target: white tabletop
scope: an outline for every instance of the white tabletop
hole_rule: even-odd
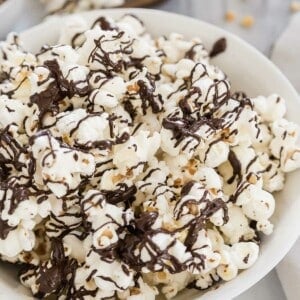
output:
[[[188,15],[217,25],[236,34],[254,46],[266,55],[269,56],[273,44],[277,38],[286,26],[291,15],[289,8],[289,4],[290,0],[196,0],[169,0],[153,7],[164,10]],[[279,280],[275,271],[272,272],[244,294],[234,300],[285,300],[286,298],[284,294]],[[27,2],[27,9],[23,19],[18,22],[12,30],[21,31],[35,24],[39,23],[42,18],[41,7],[37,4],[38,0],[23,0]],[[256,19],[252,28],[244,28],[240,25],[240,21],[244,15],[251,15]],[[236,20],[230,24],[224,20],[224,13],[230,9],[236,13]]]

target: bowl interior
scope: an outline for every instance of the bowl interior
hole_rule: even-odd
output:
[[[134,13],[142,19],[150,32],[155,36],[178,32],[189,38],[197,36],[201,38],[208,49],[219,37],[226,37],[228,46],[227,50],[211,61],[220,68],[229,76],[234,91],[244,91],[250,96],[255,96],[260,94],[267,95],[276,92],[286,99],[288,108],[288,119],[297,122],[300,111],[300,103],[297,93],[288,81],[272,63],[255,49],[235,36],[216,27],[191,18],[159,11],[139,9],[114,9],[88,12],[80,14],[91,23],[100,15],[107,15],[117,18],[126,13]],[[286,254],[296,240],[300,231],[300,219],[297,214],[300,209],[300,199],[297,184],[297,179],[300,175],[300,170],[288,175],[284,190],[276,195],[277,205],[273,221],[275,225],[274,233],[268,237],[263,237],[260,257],[253,267],[243,272],[234,280],[211,290],[203,294],[199,291],[191,290],[182,292],[176,299],[197,299],[202,295],[201,299],[230,299],[240,294],[265,276]],[[21,38],[28,50],[37,51],[44,44],[54,44],[57,40],[62,20],[57,17],[52,17],[45,22],[21,34]],[[10,296],[10,299],[24,299],[25,290],[18,285],[13,269],[5,264],[0,270],[0,300],[2,295]]]

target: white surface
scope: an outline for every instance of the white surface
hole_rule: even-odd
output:
[[[300,63],[299,59],[300,47],[300,14],[298,13],[292,19],[288,27],[276,43],[274,49],[272,56],[272,60],[277,64],[291,81],[299,92],[300,90]],[[300,239],[298,241],[291,251],[277,267],[277,272],[284,289],[286,295],[289,300],[298,300],[300,296],[300,262],[299,258],[300,248]]]
[[[288,300],[299,300],[300,294],[300,262],[299,258],[300,248],[300,241],[299,239],[294,247],[278,266],[277,268],[277,272],[284,289],[286,295]]]
[[[235,88],[245,90],[249,95],[266,94],[277,92],[287,99],[288,110],[290,119],[296,121],[300,111],[297,93],[283,76],[273,65],[254,49],[235,37],[221,30],[196,20],[170,15],[164,15],[160,12],[140,11],[139,14],[154,34],[165,34],[171,31],[179,31],[188,37],[200,35],[209,47],[218,37],[225,36],[228,41],[228,49],[223,55],[215,59],[215,64],[219,65],[230,77]],[[297,185],[300,171],[289,176],[285,190],[278,197],[278,206],[274,220],[276,227],[273,235],[264,239],[259,260],[252,268],[240,274],[238,278],[222,286],[216,290],[206,293],[202,299],[229,299],[237,295],[262,278],[278,263],[287,252],[297,237],[294,229],[300,228],[300,221],[298,214],[300,207],[300,202]],[[62,23],[56,21],[38,27],[23,35],[28,47],[35,48],[46,42],[55,42],[56,32]],[[5,272],[1,272],[0,277],[6,280],[8,284],[12,285],[12,294],[16,293],[16,282],[14,278]],[[194,291],[188,291],[177,299],[196,299],[198,293]],[[160,20],[168,19],[162,29]],[[3,295],[12,299],[14,298],[5,291]],[[269,299],[252,296],[248,299]],[[85,14],[89,20],[95,19],[89,14]],[[24,299],[23,295],[14,299]],[[6,287],[0,287],[1,292]],[[109,11],[104,12],[108,14],[113,14]],[[114,14],[119,14],[115,10]]]
[[[286,75],[294,85],[299,92],[300,92],[300,39],[300,13],[297,13],[292,19],[288,27],[279,39],[276,44],[272,55],[272,59],[280,68]]]
[[[242,38],[268,56],[274,42],[285,28],[291,15],[292,15],[289,9],[290,0],[168,0],[163,3],[155,6],[157,8],[173,12],[177,12],[203,20],[223,28],[237,35]],[[255,19],[254,27],[246,29],[240,26],[240,21],[244,15],[252,15]],[[236,16],[236,20],[230,24],[224,20],[224,15],[227,10],[231,10],[235,12]]]

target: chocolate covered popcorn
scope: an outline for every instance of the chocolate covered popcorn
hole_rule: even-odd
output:
[[[249,98],[243,93],[235,93],[231,90],[229,78],[210,62],[210,55],[199,38],[188,40],[176,33],[156,38],[149,34],[142,21],[132,15],[126,15],[118,20],[101,17],[90,24],[77,16],[67,17],[56,46],[45,46],[36,54],[27,52],[13,33],[0,46],[0,255],[2,260],[21,264],[20,281],[38,298],[53,296],[57,299],[155,299],[159,293],[169,299],[185,288],[207,289],[216,282],[233,280],[242,270],[252,267],[259,255],[260,234],[272,234],[273,225],[270,219],[276,208],[276,201],[272,193],[284,187],[285,173],[300,167],[300,149],[297,145],[298,126],[284,119],[286,108],[284,99],[277,95],[266,97]]]

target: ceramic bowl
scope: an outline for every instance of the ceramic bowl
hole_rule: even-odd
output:
[[[209,49],[218,38],[226,37],[228,46],[226,51],[211,61],[218,66],[229,76],[234,91],[239,90],[245,91],[249,96],[266,95],[277,93],[286,99],[288,110],[288,119],[297,123],[300,113],[300,104],[297,93],[293,87],[274,64],[251,46],[237,37],[219,28],[192,18],[160,11],[139,9],[116,9],[88,12],[81,14],[90,24],[100,15],[105,15],[117,18],[126,13],[133,13],[143,20],[150,33],[156,36],[177,32],[183,34],[187,39],[198,35]],[[229,282],[219,284],[217,288],[202,292],[194,290],[185,290],[176,297],[177,300],[189,299],[216,300],[220,299],[225,300],[234,298],[252,286],[266,275],[270,270],[274,268],[287,253],[299,235],[300,229],[300,219],[299,215],[300,207],[299,181],[300,171],[288,174],[284,190],[275,196],[277,201],[276,212],[272,218],[275,225],[274,233],[270,236],[263,236],[259,258],[253,267],[240,273],[235,279]],[[28,50],[37,51],[44,44],[54,44],[57,40],[61,25],[64,19],[60,17],[55,17],[21,34],[21,38]],[[20,286],[12,266],[6,265],[0,267],[0,299],[24,299],[29,292]],[[6,297],[2,298],[1,293]]]
[[[4,38],[11,30],[22,14],[22,12],[26,13],[27,12],[23,10],[24,5],[24,1],[22,0],[6,0],[5,2],[0,5],[0,38]]]

